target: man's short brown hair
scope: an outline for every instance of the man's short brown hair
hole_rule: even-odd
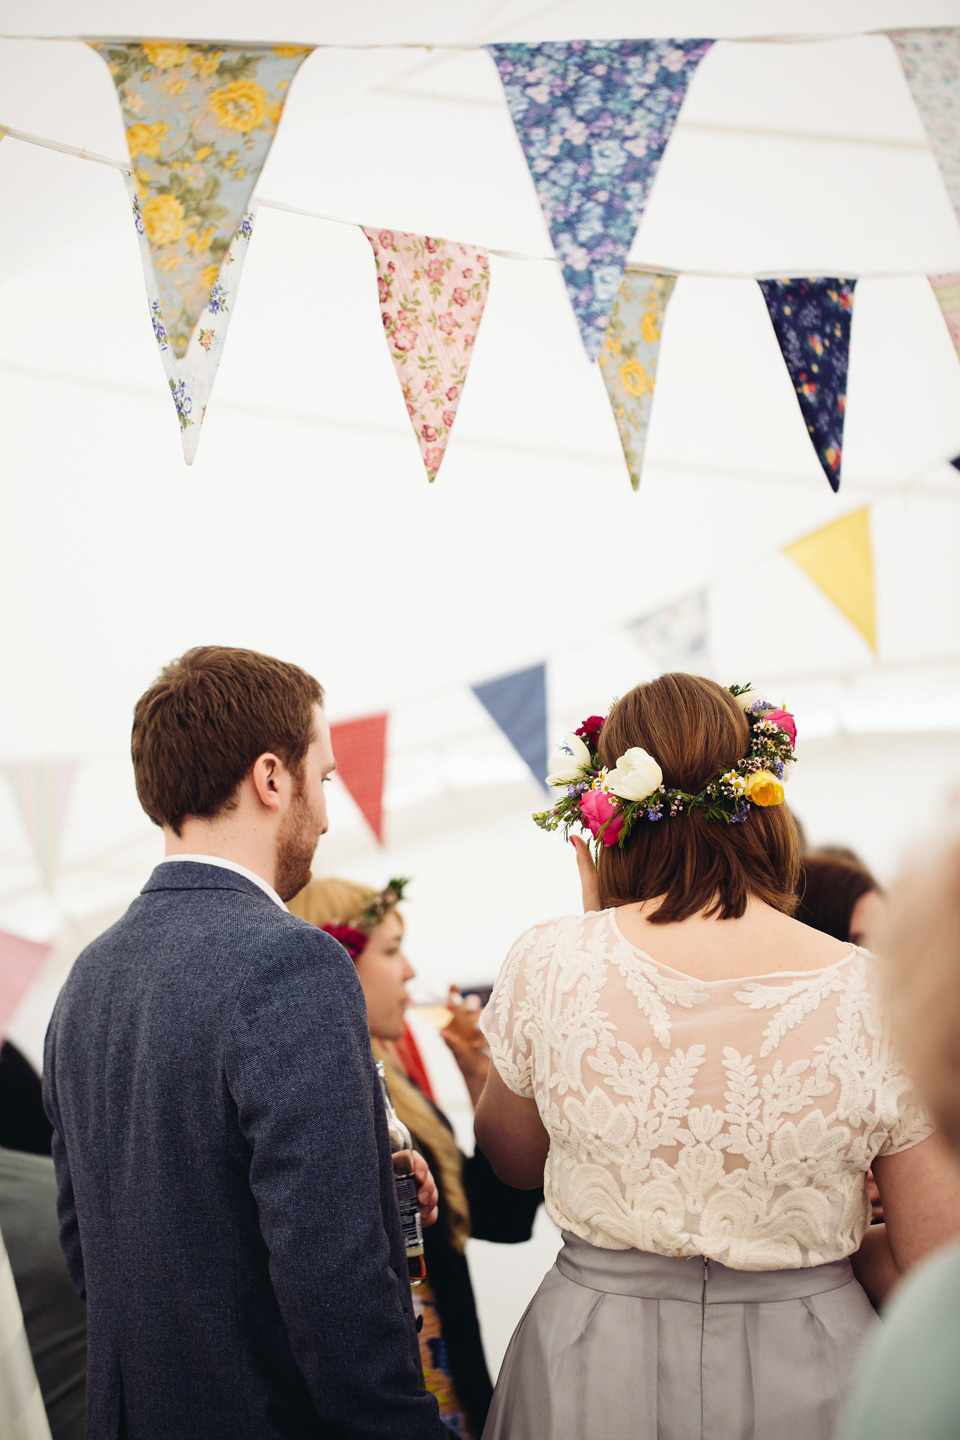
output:
[[[195,647],[167,665],[135,706],[132,736],[132,755],[137,791],[143,809],[157,825],[169,825],[178,836],[183,820],[189,816],[208,818],[232,807],[238,786],[260,754],[273,751],[296,777],[299,773],[314,732],[314,706],[324,703],[321,684],[299,667],[250,650],[215,646]]]
[[[800,856],[796,825],[786,806],[760,808],[752,804],[743,823],[708,821],[700,811],[635,824],[622,849],[616,846],[601,849],[598,877],[602,905],[612,906],[664,896],[659,908],[648,917],[653,923],[675,923],[701,911],[733,919],[743,914],[751,895],[790,915],[795,908]],[[598,763],[610,768],[629,747],[644,747],[661,765],[665,786],[694,793],[745,758],[751,738],[747,718],[729,691],[709,679],[675,672],[636,687],[614,705],[598,739]]]

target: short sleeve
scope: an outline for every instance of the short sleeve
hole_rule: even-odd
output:
[[[516,1094],[527,1099],[535,1098],[533,1058],[537,1048],[537,1039],[542,1030],[543,1003],[542,954],[537,942],[538,930],[533,928],[521,936],[510,949],[480,1020],[480,1027],[489,1042],[492,1061],[505,1084]]]
[[[929,1137],[937,1127],[922,1105],[912,1080],[892,1049],[889,1053],[881,1087],[880,1102],[880,1113],[886,1134],[877,1153],[882,1156],[896,1154],[911,1148]]]

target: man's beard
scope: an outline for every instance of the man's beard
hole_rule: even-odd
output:
[[[293,898],[311,879],[311,865],[321,830],[304,799],[304,788],[302,782],[294,795],[294,801],[278,836],[277,847],[275,890],[284,902]]]

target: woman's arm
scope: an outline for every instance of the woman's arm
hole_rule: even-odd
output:
[[[960,1166],[935,1135],[906,1150],[887,1156],[877,1156],[872,1166],[882,1202],[885,1224],[869,1227],[853,1263],[858,1278],[875,1306],[882,1304],[901,1276],[931,1252],[960,1235]]]
[[[501,1180],[519,1189],[532,1189],[542,1185],[545,1163],[549,1147],[549,1137],[541,1121],[535,1101],[517,1095],[504,1083],[495,1067],[491,1066],[484,1089],[476,1108],[474,1128],[477,1142]]]

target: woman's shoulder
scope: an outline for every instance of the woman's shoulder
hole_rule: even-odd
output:
[[[519,936],[511,947],[510,954],[535,952],[544,953],[550,949],[571,944],[575,946],[590,940],[596,932],[604,927],[604,922],[609,925],[610,910],[557,916],[531,925]]]

